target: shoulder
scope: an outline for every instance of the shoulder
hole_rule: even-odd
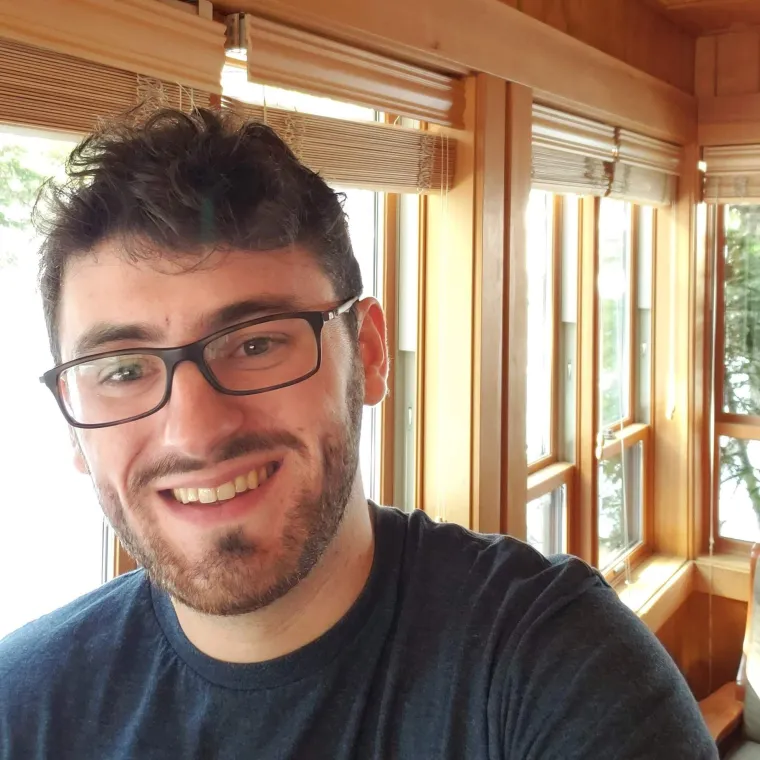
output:
[[[91,667],[99,649],[113,647],[115,632],[123,629],[140,608],[151,603],[148,581],[141,570],[120,577],[79,598],[63,607],[24,626],[0,640],[0,705],[4,698],[21,690],[35,689],[38,684],[50,684],[56,675],[75,667]]]
[[[434,522],[420,510],[407,514],[394,509],[379,508],[378,519],[394,525],[397,539],[403,541],[401,575],[407,598],[415,609],[439,607],[444,612],[463,613],[475,625],[486,626],[503,622],[510,627],[535,616],[557,611],[562,608],[584,598],[590,589],[597,589],[614,604],[616,596],[598,572],[579,559],[565,555],[546,557],[524,542],[505,535],[475,533],[455,524]],[[500,622],[499,612],[509,612]]]

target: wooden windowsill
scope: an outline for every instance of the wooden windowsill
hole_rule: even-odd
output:
[[[658,555],[651,556],[632,570],[630,579],[627,583],[624,576],[612,585],[620,598],[653,632],[657,631],[688,597],[693,590],[742,601],[748,601],[750,564],[749,556],[730,554],[716,554],[711,557],[703,556],[694,561],[689,561],[681,557]]]
[[[621,600],[653,631],[657,631],[688,597],[693,588],[695,568],[693,564],[682,557],[655,555],[650,557],[632,570],[630,579],[622,578],[613,585]]]
[[[750,558],[748,554],[730,554],[724,553],[700,556],[695,562],[696,572],[694,589],[698,591],[741,601],[747,602],[749,597]]]

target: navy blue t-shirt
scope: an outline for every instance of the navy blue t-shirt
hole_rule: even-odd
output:
[[[454,525],[432,523],[424,514],[375,507],[376,555],[366,588],[344,618],[320,638],[292,654],[262,664],[229,664],[204,656],[184,637],[169,599],[139,571],[123,576],[0,641],[0,760],[242,759],[417,760],[555,760],[712,759],[718,756],[686,684],[659,643],[592,569],[573,557],[547,559],[522,542],[506,537],[476,535]]]

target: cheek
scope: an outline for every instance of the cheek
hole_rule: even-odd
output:
[[[83,430],[79,436],[79,446],[88,471],[96,483],[101,486],[109,484],[121,492],[127,481],[131,465],[137,458],[142,449],[140,439],[136,439],[133,432],[122,429],[118,426],[113,428],[104,428],[96,430]]]
[[[295,432],[297,431],[306,438],[318,438],[325,432],[325,428],[343,420],[345,416],[346,396],[345,383],[332,367],[323,365],[319,372],[311,378],[301,383],[276,393],[283,393],[277,400],[277,420]]]

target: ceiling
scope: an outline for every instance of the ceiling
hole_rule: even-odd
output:
[[[733,27],[760,26],[760,0],[648,0],[650,5],[658,6],[674,23],[698,35],[723,31]]]

